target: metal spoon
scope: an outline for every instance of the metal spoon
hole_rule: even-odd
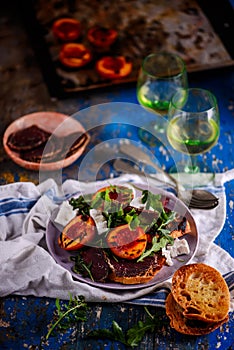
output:
[[[175,178],[153,163],[149,156],[139,148],[131,144],[125,144],[120,146],[120,151],[125,154],[129,156],[134,160],[139,161],[145,164],[152,166],[156,170],[166,176],[169,182],[161,181],[165,183],[163,184],[168,184],[176,189],[176,192],[179,198],[184,202],[191,208],[211,209],[216,207],[219,203],[218,198],[211,193],[205,190],[195,190],[189,191],[184,188]],[[114,165],[116,169],[121,171],[128,172],[132,172],[139,175],[143,173],[140,169],[137,169],[129,164],[120,160],[116,160]]]
[[[187,206],[191,208],[202,209],[212,209],[216,207],[219,203],[218,198],[216,197],[211,193],[207,191],[203,190],[191,190],[193,191],[183,190],[185,191],[180,191],[180,198]],[[139,169],[120,159],[117,159],[114,163],[114,168],[118,171],[140,175],[146,175],[144,172]],[[166,182],[149,174],[147,174],[147,176],[162,183],[168,185],[172,187],[174,187],[175,186],[170,183]]]

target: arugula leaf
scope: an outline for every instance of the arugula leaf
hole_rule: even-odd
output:
[[[137,347],[147,332],[153,332],[156,327],[162,326],[162,323],[158,320],[157,314],[153,317],[145,306],[144,308],[147,314],[145,321],[139,321],[132,327],[125,331],[122,328],[116,321],[112,321],[112,329],[98,329],[88,332],[87,336],[91,338],[102,339],[108,339],[120,342],[127,346],[132,347]],[[46,336],[46,340],[48,339],[53,331],[57,327],[59,331],[64,331],[71,327],[71,325],[79,321],[83,322],[87,321],[87,313],[90,309],[87,305],[83,296],[74,297],[74,299],[70,293],[70,298],[68,303],[60,303],[60,301],[57,297],[55,304],[57,309],[56,312],[57,321],[51,325],[48,332]]]
[[[161,195],[157,194],[154,194],[148,190],[143,190],[142,193],[142,203],[145,204],[146,204],[146,208],[147,210],[151,208],[150,207],[159,212],[160,212],[163,210],[163,206],[161,200]]]
[[[156,324],[154,320],[147,318],[146,321],[138,321],[138,323],[127,331],[127,343],[129,346],[134,347],[138,346],[140,341],[142,340],[147,331],[153,332],[156,326]]]
[[[138,258],[137,262],[143,261],[145,257],[149,256],[154,253],[159,251],[166,246],[169,242],[168,238],[164,236],[162,237],[158,240],[156,236],[154,236],[152,240],[152,244],[151,248],[143,252],[141,256]]]
[[[87,275],[92,281],[94,280],[90,269],[92,265],[92,263],[88,264],[84,263],[84,261],[80,254],[75,255],[77,256],[72,256],[71,255],[70,260],[76,263],[74,264],[73,268],[73,271],[78,274],[82,274],[81,275],[86,277]]]
[[[156,315],[154,316],[151,315],[145,306],[146,313],[147,311],[148,316],[145,321],[138,321],[134,326],[129,328],[125,333],[115,320],[112,323],[112,330],[106,329],[100,329],[91,331],[88,336],[92,338],[104,339],[108,339],[120,342],[132,348],[138,346],[141,341],[147,332],[152,332],[161,324],[158,319]]]
[[[73,207],[73,210],[78,209],[79,214],[88,215],[89,215],[90,205],[90,198],[89,196],[83,197],[85,196],[80,196],[77,198],[73,198],[73,197],[69,200],[69,204]]]
[[[94,198],[91,202],[91,207],[93,208],[97,208],[101,206],[102,206],[103,202],[105,199],[105,192],[100,191],[102,192],[97,192]]]
[[[176,216],[176,212],[172,212],[174,211],[170,212],[169,214],[164,213],[166,214],[166,217],[163,219],[166,220],[162,222],[158,229],[158,230],[162,230],[162,227],[167,225],[171,222],[174,221],[174,220]]]
[[[89,337],[99,339],[108,339],[121,342],[122,343],[128,346],[125,335],[122,329],[116,321],[112,321],[112,328],[111,330],[107,329],[99,329],[90,331],[88,334]]]
[[[61,305],[59,300],[57,297],[55,304],[57,309],[56,311],[57,317],[57,321],[51,325],[46,336],[46,341],[57,326],[58,330],[63,330],[69,328],[72,324],[76,324],[79,321],[86,321],[87,319],[86,313],[89,308],[88,307],[84,297],[82,296],[74,297],[74,299],[70,293],[70,298],[68,303],[66,304]]]
[[[106,212],[103,212],[103,215],[107,221],[107,227],[110,228],[111,228],[126,224],[129,224],[130,229],[133,230],[138,226],[140,225],[140,220],[138,215],[135,209],[134,208],[130,211],[126,213],[122,207],[121,205],[118,211],[110,212],[111,213]]]

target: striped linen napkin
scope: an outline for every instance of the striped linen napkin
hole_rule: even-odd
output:
[[[68,197],[91,188],[95,189],[96,183],[86,183],[73,180],[66,180],[62,186],[58,187],[54,180],[49,179],[37,186],[31,183],[14,183],[0,187],[0,298],[11,294],[43,296],[52,298],[69,299],[69,292],[73,295],[83,295],[87,302],[123,302],[164,307],[165,299],[170,290],[171,284],[170,279],[158,285],[139,289],[125,289],[119,290],[99,288],[73,279],[69,271],[57,264],[50,254],[46,245],[45,238],[46,227],[52,212]],[[226,217],[226,209],[225,182],[234,179],[234,170],[221,174],[217,174],[213,182],[208,189],[219,197],[220,204],[214,209],[207,211],[193,209],[192,211],[199,233],[199,243],[196,253],[191,262],[203,262],[212,266],[222,273],[228,284],[231,293],[233,293],[234,265],[234,259],[225,251],[213,242],[222,230]],[[137,175],[126,175],[115,178],[115,184],[122,184],[129,182],[141,184],[145,180]],[[147,179],[152,185],[162,188],[162,183],[152,179]],[[234,309],[234,305],[232,301],[230,310]],[[111,183],[114,179],[104,180]],[[99,180],[98,185],[103,184]]]

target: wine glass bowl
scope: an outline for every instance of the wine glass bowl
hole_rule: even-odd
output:
[[[141,69],[139,73],[137,84],[137,97],[140,104],[147,108],[149,108],[157,113],[164,115],[168,110],[170,100],[178,88],[187,88],[187,76],[185,64],[181,58],[177,55],[166,52],[161,52],[159,53],[153,53],[147,56],[143,61]]]
[[[186,66],[183,60],[178,55],[167,52],[160,52],[158,53],[153,53],[149,55],[143,60],[141,68],[139,72],[137,83],[137,98],[139,103],[144,107],[157,115],[162,117],[167,115],[168,110],[171,97],[173,96],[178,89],[185,89],[188,87]],[[165,131],[165,120],[159,118],[155,118],[155,123],[148,125],[146,120],[145,127],[145,132],[149,131],[153,128],[155,132],[164,133]],[[144,129],[141,129],[139,134],[141,138],[148,143],[148,140],[145,140],[143,135]]]
[[[190,164],[177,164],[177,172],[195,173],[199,173],[200,169],[197,163],[197,155],[199,155],[209,151],[217,142],[219,138],[220,127],[219,122],[219,113],[217,101],[214,95],[208,90],[197,88],[192,88],[184,90],[180,90],[172,97],[168,112],[168,118],[167,137],[169,142],[174,149],[190,156]]]

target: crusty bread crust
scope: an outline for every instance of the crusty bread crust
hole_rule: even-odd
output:
[[[155,274],[150,274],[147,276],[141,276],[129,277],[125,276],[119,277],[114,274],[113,273],[109,275],[109,279],[112,281],[123,284],[137,284],[146,283],[150,281],[155,275],[157,272],[157,270]]]
[[[183,266],[174,273],[172,280],[172,295],[176,302],[181,307],[184,316],[189,319],[194,319],[211,323],[223,321],[227,316],[230,304],[230,296],[228,286],[220,273],[212,267],[202,263],[198,263]]]
[[[186,318],[183,314],[183,310],[173,297],[171,292],[166,299],[166,313],[170,320],[170,326],[180,333],[190,335],[203,335],[208,334],[213,331],[219,327],[224,323],[228,321],[228,315],[221,321],[210,323],[212,322],[205,322],[198,320],[193,319],[193,320]]]

